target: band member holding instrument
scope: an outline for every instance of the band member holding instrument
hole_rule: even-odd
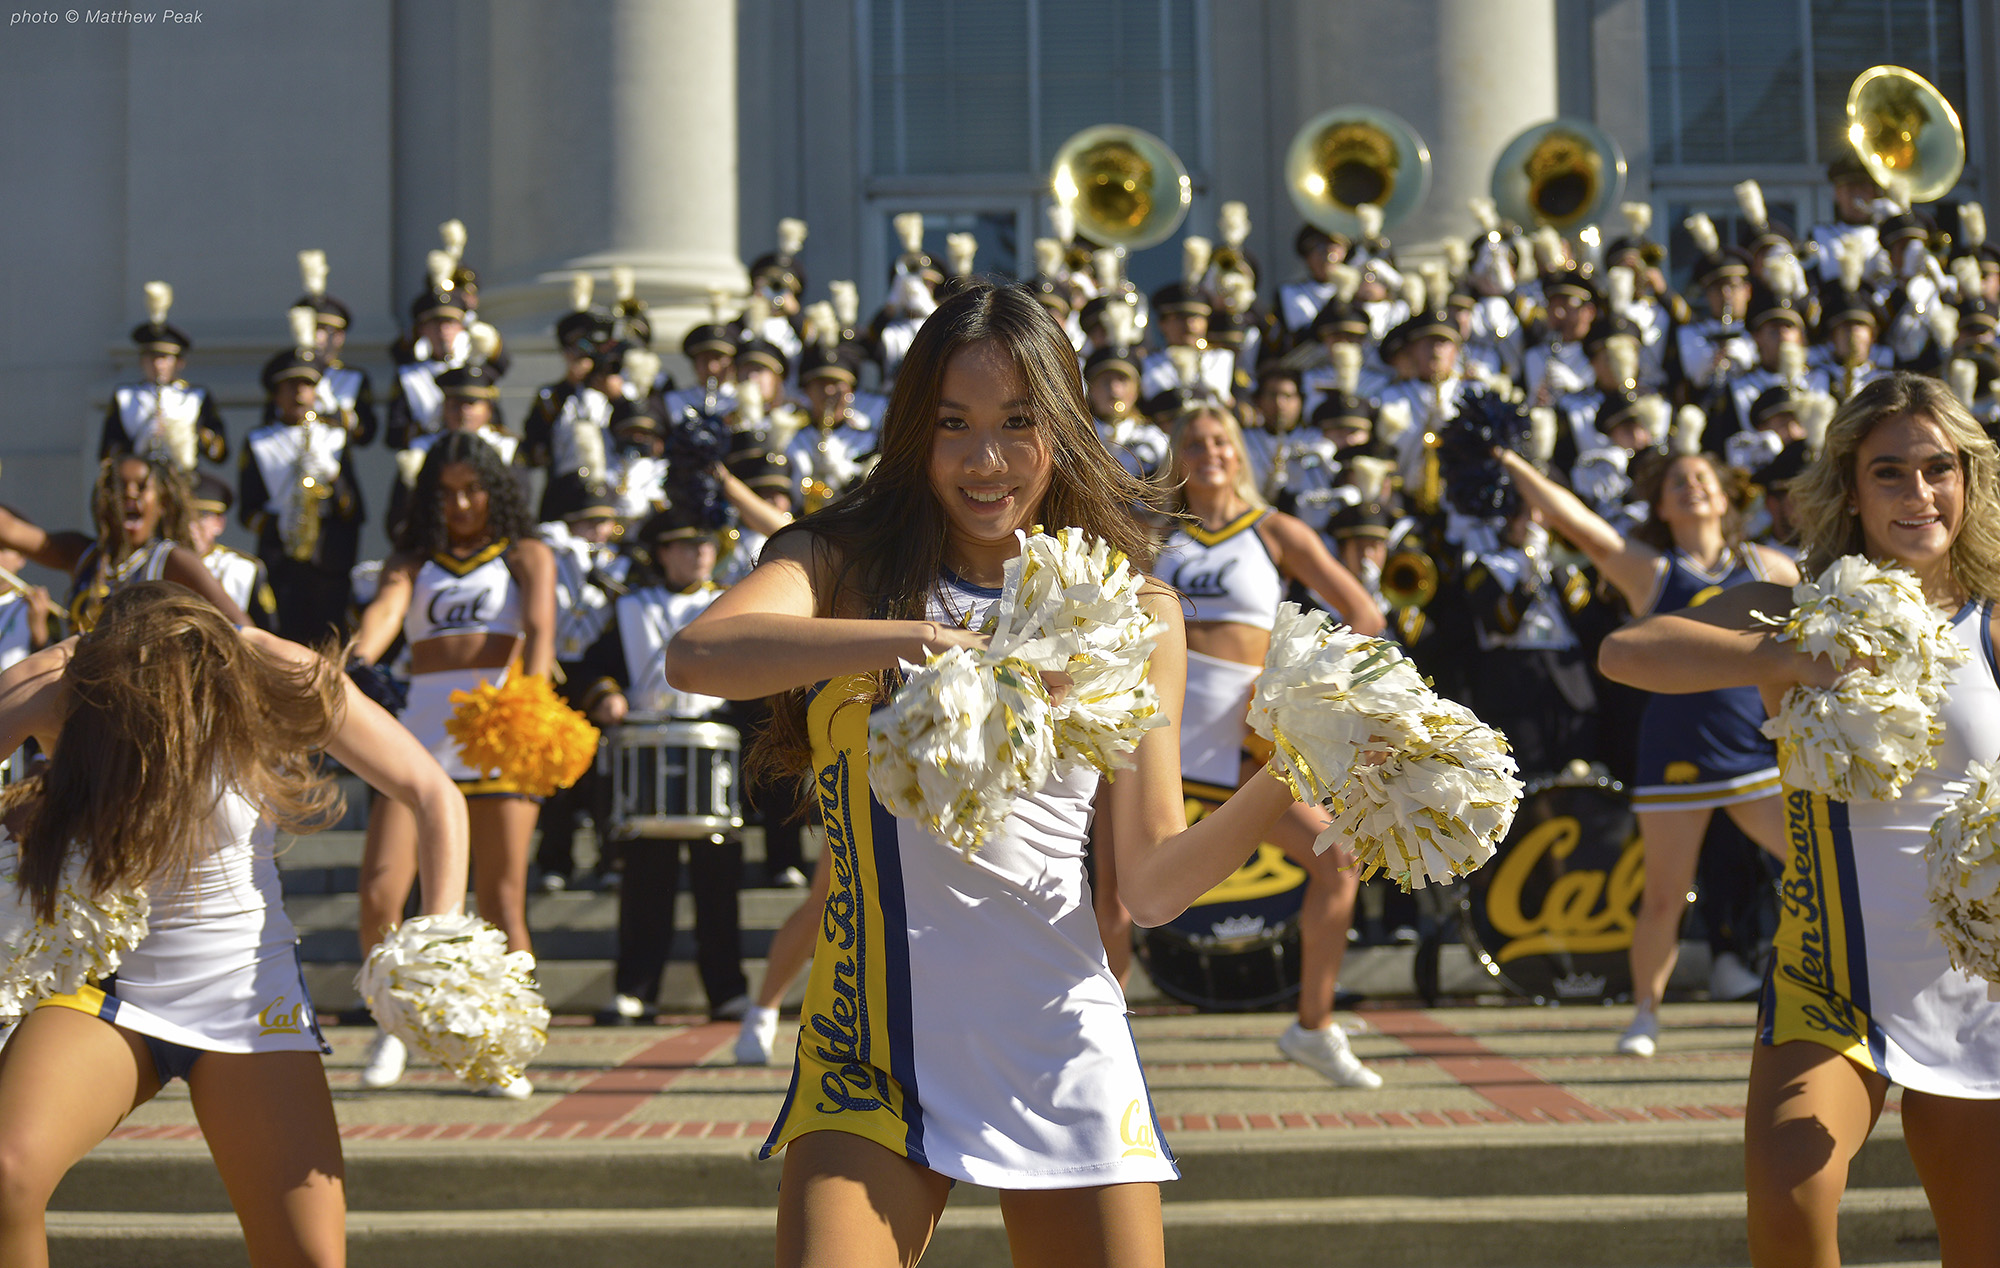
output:
[[[1898,373],[1865,387],[1834,416],[1822,455],[1793,486],[1807,551],[1804,568],[1815,575],[1846,553],[1896,562],[1916,573],[1926,598],[1949,615],[1967,656],[1937,714],[1936,762],[1893,800],[1839,802],[1797,790],[1787,793],[1789,847],[1775,968],[1767,980],[1750,1074],[1746,1134],[1750,1250],[1758,1268],[1836,1263],[1838,1210],[1851,1163],[1881,1113],[1890,1083],[1902,1086],[1902,1132],[1930,1202],[1945,1266],[2000,1263],[2000,1156],[1989,1145],[2000,1130],[2000,1005],[1988,999],[1986,984],[1952,968],[1926,906],[1924,851],[1931,824],[1960,791],[1967,763],[2000,760],[2000,682],[1996,682],[1995,596],[2000,592],[2000,467],[1994,444],[1942,384]],[[1837,669],[1777,640],[1760,616],[1783,619],[1792,599],[1778,584],[1752,584],[1728,593],[1697,611],[1651,617],[1608,638],[1600,660],[1605,673],[1649,690],[1679,693],[1750,689],[1772,706],[1793,685],[1831,686]]]
[[[220,462],[227,456],[226,430],[213,396],[206,387],[186,383],[182,378],[192,341],[183,330],[167,322],[174,291],[166,282],[147,282],[145,287],[149,320],[133,329],[130,336],[138,348],[143,382],[116,387],[104,420],[98,457],[133,451],[143,456],[164,455],[179,472],[191,474],[199,461]]]
[[[1679,928],[1710,816],[1720,808],[1757,844],[1775,856],[1781,852],[1783,827],[1774,749],[1759,731],[1766,714],[1753,689],[1653,696],[1642,715],[1634,806],[1645,848],[1646,885],[1630,948],[1637,1016],[1618,1042],[1619,1052],[1653,1056],[1659,1028],[1658,1008],[1678,954]],[[1527,503],[1539,511],[1550,527],[1582,550],[1638,615],[1702,605],[1733,587],[1754,581],[1796,585],[1799,570],[1784,553],[1743,541],[1741,509],[1729,493],[1733,477],[1717,458],[1697,452],[1672,453],[1639,474],[1634,492],[1650,507],[1646,522],[1629,537],[1620,534],[1578,499],[1517,454],[1503,450],[1495,454]]]
[[[193,550],[231,598],[261,629],[276,630],[276,602],[263,561],[224,544],[220,539],[227,525],[227,517],[236,497],[229,484],[205,472],[197,475],[190,503],[190,534]]]
[[[916,824],[881,809],[867,796],[866,715],[897,665],[952,646],[979,646],[1019,530],[1076,526],[1143,562],[1146,534],[1129,509],[1150,495],[1106,453],[1091,428],[1073,351],[1061,329],[1028,291],[970,281],[949,295],[912,340],[883,426],[882,462],[847,497],[775,536],[759,568],[710,607],[667,648],[667,680],[679,689],[744,699],[780,694],[764,751],[780,770],[810,770],[835,861],[791,1097],[765,1152],[786,1151],[778,1221],[778,1262],[914,1263],[937,1223],[953,1178],[997,1186],[1013,1254],[1022,1262],[1058,1262],[1086,1244],[1121,1266],[1164,1262],[1157,1184],[1176,1172],[1155,1123],[1118,990],[1090,915],[1083,856],[1096,777],[1087,767],[1026,796],[970,862]],[[1209,816],[1188,827],[1179,786],[1178,738],[1172,725],[1149,730],[1109,789],[1123,895],[1137,920],[1161,924],[1228,875],[1293,803],[1278,780],[1261,772]],[[1178,605],[1162,591],[1145,601],[1166,627],[1150,664],[1165,716],[1178,718],[1184,649]]]
[[[630,839],[612,844],[620,856],[619,919],[611,1020],[628,1025],[651,1016],[674,938],[676,898],[686,852],[687,886],[693,900],[697,964],[713,1018],[735,1020],[750,1006],[742,964],[738,898],[743,866],[741,840],[732,833],[727,839],[692,841]],[[603,727],[617,727],[632,713],[652,718],[705,719],[718,714],[728,703],[715,697],[674,690],[664,679],[664,651],[668,642],[725,592],[712,581],[718,554],[717,532],[703,523],[695,507],[658,511],[639,530],[638,539],[656,573],[616,601],[615,616],[579,666],[583,708]]]
[[[186,1081],[201,1128],[242,1228],[250,1263],[335,1265],[345,1261],[341,1142],[322,1060],[326,1048],[307,995],[273,850],[276,831],[312,831],[338,810],[339,795],[312,756],[324,750],[422,823],[423,913],[455,913],[463,903],[465,871],[465,805],[440,769],[395,721],[345,680],[336,664],[258,630],[237,631],[210,605],[180,586],[151,580],[112,595],[92,632],[47,649],[0,676],[0,745],[10,751],[31,735],[52,758],[46,774],[6,796],[6,831],[19,843],[24,897],[47,920],[71,850],[83,853],[85,875],[147,891],[150,928],[105,981],[41,1000],[0,1051],[0,1145],[8,1182],[0,1188],[0,1263],[47,1264],[45,1208],[62,1177],[131,1113],[175,1077]]]
[[[401,632],[410,648],[410,691],[402,719],[468,797],[474,884],[480,915],[505,932],[510,951],[530,949],[525,907],[528,862],[538,802],[504,777],[491,778],[467,766],[445,725],[454,708],[450,696],[518,672],[548,675],[555,653],[555,566],[549,547],[530,536],[533,525],[515,477],[490,445],[473,433],[451,432],[432,445],[411,496],[411,510],[353,642],[352,655],[363,664],[376,664]],[[360,879],[360,938],[363,955],[400,920],[415,870],[417,826],[404,806],[379,799],[372,808]],[[385,1087],[400,1078],[405,1058],[402,1043],[383,1031],[374,1041],[361,1079],[365,1087]],[[518,1099],[533,1093],[525,1077],[492,1093]]]

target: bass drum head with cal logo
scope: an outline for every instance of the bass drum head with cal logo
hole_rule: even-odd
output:
[[[1643,885],[1643,853],[1629,796],[1623,785],[1598,769],[1575,766],[1565,772],[1528,783],[1511,829],[1495,857],[1468,879],[1459,907],[1464,940],[1475,961],[1506,988],[1539,1003],[1610,1002],[1631,996],[1629,949]]]

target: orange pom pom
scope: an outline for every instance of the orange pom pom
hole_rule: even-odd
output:
[[[454,691],[450,699],[456,709],[446,723],[446,731],[459,743],[464,763],[492,778],[507,779],[528,795],[545,797],[576,782],[589,768],[597,750],[599,731],[556,695],[547,676],[516,674],[499,685],[484,682],[473,691]]]

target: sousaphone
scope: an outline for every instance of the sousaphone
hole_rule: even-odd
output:
[[[1287,192],[1303,219],[1319,228],[1357,240],[1364,232],[1356,208],[1369,203],[1381,209],[1384,228],[1395,224],[1424,202],[1432,177],[1432,160],[1424,140],[1407,122],[1389,111],[1363,105],[1348,105],[1325,111],[1298,130],[1287,150],[1285,176]]]
[[[1165,241],[1180,226],[1191,204],[1191,182],[1183,163],[1166,143],[1139,128],[1105,123],[1081,130],[1062,144],[1052,163],[1050,180],[1053,199],[1073,215],[1077,232],[1093,241],[1132,252]]]
[[[1503,150],[1491,172],[1490,191],[1501,217],[1527,227],[1550,226],[1563,233],[1601,220],[1621,200],[1626,176],[1626,160],[1619,145],[1594,124],[1575,118],[1558,118],[1533,126],[1516,135]]]
[[[1872,179],[1895,201],[1905,206],[1937,200],[1955,186],[1963,170],[1965,154],[1964,130],[1953,107],[1933,85],[1912,71],[1896,66],[1882,65],[1866,70],[1852,82],[1846,102],[1847,139]]]

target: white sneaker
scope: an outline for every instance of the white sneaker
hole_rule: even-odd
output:
[[[1632,1022],[1617,1041],[1616,1050],[1619,1054],[1642,1057],[1652,1057],[1656,1052],[1659,1023],[1657,1013],[1651,1008],[1642,1008],[1637,1013]]]
[[[407,1061],[407,1049],[401,1040],[386,1032],[379,1032],[367,1051],[360,1081],[363,1087],[374,1089],[389,1087],[398,1082],[404,1073]]]
[[[1278,1051],[1291,1060],[1313,1070],[1339,1086],[1373,1090],[1382,1086],[1381,1076],[1364,1065],[1352,1050],[1346,1033],[1336,1023],[1319,1030],[1307,1030],[1294,1021],[1277,1040]]]
[[[779,1022],[779,1009],[753,1005],[744,1015],[735,1047],[735,1060],[739,1066],[762,1066],[768,1064],[775,1045]]]
[[[1762,987],[1762,978],[1732,952],[1723,952],[1716,956],[1711,967],[1709,992],[1711,1000],[1724,1001],[1742,1000],[1758,994]]]
[[[613,1012],[620,1018],[631,1020],[643,1019],[646,1013],[645,1002],[635,997],[622,994],[615,994],[613,1002]]]
[[[513,1100],[526,1100],[534,1094],[533,1084],[523,1076],[517,1076],[508,1083],[497,1085],[488,1084],[478,1086],[474,1092],[480,1096]]]

